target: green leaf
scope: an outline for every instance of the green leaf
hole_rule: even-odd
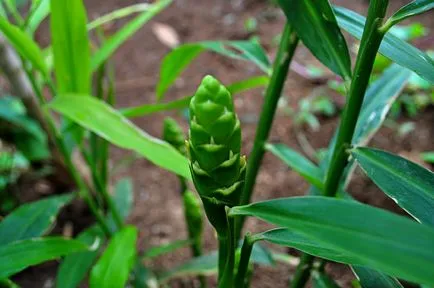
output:
[[[79,241],[75,240],[70,240],[59,237],[46,237],[44,238],[35,238],[14,242],[7,245],[0,246],[0,279],[8,277],[21,271],[30,266],[38,264],[64,256],[69,254],[83,251],[89,248],[86,245]]]
[[[127,218],[131,211],[133,204],[133,186],[131,178],[125,178],[119,180],[116,184],[115,188],[115,192],[113,196],[113,200],[115,204],[116,209],[118,210],[119,214],[124,221]],[[112,231],[116,231],[117,226],[113,217],[110,212],[107,219],[107,224]]]
[[[406,85],[413,72],[398,65],[393,64],[374,82],[368,87],[362,106],[360,115],[358,119],[352,142],[355,145],[365,145],[379,129],[384,121],[392,105]]]
[[[129,274],[134,266],[136,254],[136,244],[138,232],[134,226],[127,226],[113,236],[109,244],[101,257],[92,269],[90,275],[89,287],[94,288],[125,287],[128,280]]]
[[[404,288],[397,279],[386,275],[382,273],[363,266],[352,266],[353,271],[359,280],[360,283],[363,288],[376,288],[380,287],[383,288]]]
[[[88,31],[90,31],[100,26],[118,19],[126,17],[132,14],[149,10],[150,6],[148,3],[139,3],[141,4],[136,4],[121,8],[99,17],[88,24],[87,27]]]
[[[415,0],[401,8],[395,13],[387,20],[387,23],[390,23],[390,27],[408,18],[428,11],[434,8],[434,0]]]
[[[120,147],[135,151],[155,164],[186,178],[191,180],[191,176],[188,164],[188,160],[169,144],[151,136],[145,132],[141,130],[106,103],[93,97],[86,97],[74,95],[61,95],[52,100],[48,105],[48,107],[60,113],[95,133],[106,140]]]
[[[42,21],[47,17],[50,12],[50,0],[39,0],[41,1],[37,1],[38,3],[35,9],[36,10],[33,10],[29,16],[28,21],[26,28],[32,36],[37,29]]]
[[[77,240],[82,242],[93,248],[92,250],[84,251],[76,253],[66,256],[60,265],[57,275],[56,282],[56,287],[67,288],[76,288],[83,280],[99,255],[99,249],[104,244],[105,236],[100,227],[95,225],[87,229],[78,235]]]
[[[394,200],[397,204],[422,223],[434,226],[434,173],[406,159],[381,150],[366,148],[356,148],[351,152],[360,166],[365,172],[380,188],[385,193]]]
[[[434,163],[434,152],[423,152],[425,153],[421,153],[421,159],[426,162],[430,163]]]
[[[358,258],[341,252],[333,248],[313,240],[306,236],[297,232],[284,228],[277,228],[254,235],[254,241],[265,241],[282,246],[296,248],[296,249],[315,256],[333,261],[343,263],[359,263],[362,261]]]
[[[85,95],[90,94],[91,73],[90,68],[90,51],[89,40],[86,26],[87,20],[86,11],[84,6],[82,0],[69,0],[67,1],[53,0],[50,4],[51,15],[50,20],[52,48],[54,59],[54,66],[58,93],[79,93]]]
[[[139,117],[147,115],[158,112],[184,108],[188,107],[190,101],[193,96],[188,96],[186,97],[169,102],[164,103],[148,104],[143,105],[129,108],[125,108],[121,110],[122,115],[126,117]],[[267,76],[259,76],[253,77],[247,79],[232,83],[226,87],[233,95],[244,91],[268,85],[269,79]]]
[[[432,248],[434,244],[434,229],[428,226],[414,222],[409,219],[389,212],[353,201],[313,196],[284,198],[250,204],[245,206],[234,207],[230,209],[229,216],[239,215],[254,216],[273,224],[285,227],[303,235],[317,242],[349,256],[356,257],[364,262],[357,264],[369,267],[406,280],[430,285],[434,284],[434,252]]]
[[[0,17],[0,29],[9,42],[13,47],[21,56],[27,60],[37,69],[46,76],[47,74],[47,70],[42,52],[39,46],[24,32],[18,27],[8,22],[7,18]]]
[[[207,276],[216,274],[218,272],[217,263],[217,259],[218,255],[216,251],[212,253],[193,258],[174,268],[165,272],[157,278],[160,283],[161,283],[169,280],[176,277],[195,276],[200,275]]]
[[[170,253],[176,250],[191,244],[191,240],[187,239],[182,239],[184,240],[176,240],[172,242],[153,247],[152,247],[144,252],[143,258],[146,259],[150,259],[158,257],[162,255]]]
[[[99,48],[92,57],[91,62],[92,71],[94,71],[110,57],[118,48],[136,32],[146,23],[170,4],[173,0],[159,0],[159,1],[149,6],[149,8],[138,16],[129,22],[124,26],[117,32],[103,43],[102,47]]]
[[[164,94],[177,78],[196,57],[204,51],[208,50],[233,59],[250,61],[258,66],[263,71],[268,74],[270,70],[270,64],[266,55],[263,49],[257,42],[247,41],[204,41],[206,42],[191,43],[179,46],[174,49],[164,57],[160,69],[160,78],[156,89],[157,99],[160,100],[163,98]]]
[[[52,226],[60,209],[67,204],[73,199],[74,195],[66,195],[49,197],[35,202],[25,204],[16,209],[0,222],[0,246],[8,244],[17,241],[41,236],[47,232]]]
[[[379,52],[396,63],[413,71],[423,78],[432,83],[434,83],[434,73],[432,73],[434,66],[434,61],[425,53],[413,46],[390,33],[386,33],[379,49]],[[362,16],[351,10],[341,7],[335,7],[334,9],[340,26],[358,39],[361,39],[366,19]]]
[[[284,162],[295,171],[301,175],[304,179],[319,189],[323,189],[322,177],[322,173],[318,167],[308,159],[303,156],[296,151],[290,148],[283,144],[266,144],[265,149],[269,151]]]
[[[336,284],[333,279],[332,279],[327,275],[321,272],[315,271],[314,270],[312,274],[313,282],[313,288],[339,288],[339,285]]]
[[[340,75],[345,79],[351,78],[351,62],[348,49],[344,38],[337,24],[336,18],[328,0],[307,0],[303,1],[293,0],[279,0],[279,3],[288,19],[289,23],[294,26],[297,34],[309,50],[326,66],[336,73]]]

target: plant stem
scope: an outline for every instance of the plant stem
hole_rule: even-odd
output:
[[[381,28],[386,12],[388,4],[388,0],[376,0],[370,2],[367,19],[360,46],[359,53],[358,53],[348,97],[343,113],[329,168],[326,175],[324,190],[324,196],[331,197],[335,197],[338,190],[340,180],[348,161],[348,156],[346,151],[350,146],[362,105],[365,93],[368,86],[374,62],[384,34]],[[304,286],[309,278],[312,265],[314,260],[313,256],[307,254],[303,254],[292,283],[291,288],[299,288]]]
[[[218,288],[226,288],[233,287],[235,258],[236,242],[237,242],[234,236],[234,226],[235,228],[234,218],[230,217],[227,217],[227,229],[226,233],[221,233],[218,235],[219,245],[219,249],[218,266],[219,270],[218,279]]]
[[[249,203],[252,195],[255,182],[264,153],[264,145],[268,137],[273,121],[274,116],[280,96],[282,92],[292,58],[295,52],[298,42],[298,38],[292,26],[286,23],[275,59],[271,78],[265,94],[263,108],[260,117],[256,132],[253,149],[248,158],[247,170],[244,189],[241,199],[241,205]],[[236,239],[240,239],[241,232],[244,221],[244,217],[237,217],[236,226]]]
[[[242,288],[246,286],[246,281],[247,273],[249,268],[249,264],[251,253],[253,248],[254,242],[250,233],[247,233],[244,238],[243,244],[241,249],[241,253],[240,260],[238,266],[238,270],[235,279],[234,287],[241,288]]]

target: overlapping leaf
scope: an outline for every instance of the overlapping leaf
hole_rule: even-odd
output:
[[[363,288],[379,288],[377,287],[386,288],[404,288],[397,279],[384,274],[366,267],[360,266],[352,266],[352,269],[358,278],[360,283]]]
[[[428,11],[434,8],[434,1],[432,0],[415,0],[399,9],[397,12],[392,15],[388,21],[389,22],[393,25],[394,25],[406,19]]]

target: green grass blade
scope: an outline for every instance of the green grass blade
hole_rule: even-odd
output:
[[[279,0],[279,3],[288,19],[289,23],[296,29],[297,34],[309,50],[326,66],[336,73],[340,75],[345,79],[351,78],[351,62],[346,42],[337,24],[336,18],[328,0],[306,0],[302,1],[294,0]]]
[[[270,223],[288,228],[309,238],[318,243],[350,256],[363,260],[363,263],[358,263],[403,279],[423,284],[434,285],[434,252],[432,248],[434,244],[434,229],[430,227],[413,221],[407,218],[376,208],[353,201],[342,200],[325,197],[308,196],[300,197],[284,198],[255,203],[249,205],[236,207],[230,209],[229,215],[233,216],[237,215],[254,216]]]
[[[49,15],[50,11],[50,0],[40,0],[35,9],[35,10],[31,11],[31,13],[28,17],[26,28],[29,33],[33,35],[35,31],[36,31],[43,20]]]
[[[135,262],[136,252],[136,245],[138,230],[133,226],[127,226],[114,235],[103,254],[92,269],[90,274],[89,287],[94,288],[125,287],[128,280],[129,274],[131,271]]]
[[[83,4],[82,0],[52,0],[50,8],[51,12],[50,23],[51,30],[52,48],[54,59],[54,67],[57,84],[57,93],[79,93],[83,95],[90,95],[91,76],[90,65],[90,51],[89,40],[86,26],[87,22],[86,10]]]
[[[352,266],[352,270],[356,275],[360,283],[363,288],[376,288],[380,287],[383,288],[404,288],[397,279],[384,274],[366,267],[360,266]]]
[[[34,202],[22,205],[16,209],[0,222],[0,246],[8,244],[17,241],[41,236],[47,232],[53,225],[57,215],[61,208],[67,204],[73,199],[74,195],[63,195],[61,196],[53,196]]]
[[[89,31],[94,29],[100,26],[118,19],[126,17],[136,13],[137,13],[149,10],[150,4],[146,3],[139,3],[141,4],[136,4],[121,8],[104,15],[96,19],[89,23],[88,22],[87,28]]]
[[[99,254],[99,249],[104,244],[105,236],[102,230],[97,226],[92,226],[78,235],[76,239],[92,247],[94,249],[76,253],[66,256],[60,265],[56,279],[56,287],[69,288],[76,288],[84,279],[97,258]]]
[[[192,241],[188,239],[184,239],[182,240],[176,240],[172,242],[153,247],[152,247],[144,252],[143,259],[150,259],[158,257],[169,253],[174,252],[174,251],[187,246],[187,245],[191,244]]]
[[[120,147],[132,150],[137,152],[155,164],[190,180],[191,176],[188,164],[188,160],[169,144],[159,139],[155,138],[141,130],[109,105],[100,100],[93,97],[85,97],[78,95],[60,95],[54,99],[48,105],[48,107],[58,112],[110,142]]]
[[[19,241],[6,245],[0,247],[0,279],[8,277],[21,271],[30,266],[38,264],[64,256],[69,254],[87,250],[88,246],[77,240],[70,240],[58,237],[46,237],[44,238],[36,238]]]
[[[301,175],[304,179],[319,189],[323,189],[322,177],[322,173],[320,169],[316,165],[299,153],[283,144],[266,144],[265,149],[269,151],[284,162],[295,171]]]
[[[160,69],[160,78],[156,88],[157,100],[161,100],[164,96],[164,94],[177,78],[196,57],[206,50],[234,59],[249,61],[255,64],[263,71],[268,74],[270,70],[270,64],[264,50],[258,43],[250,41],[206,41],[202,42],[192,43],[179,46],[166,55],[163,60]]]
[[[170,4],[173,0],[161,0],[149,6],[147,10],[129,22],[124,26],[117,32],[103,43],[102,47],[99,48],[92,57],[91,62],[92,71],[94,71],[108,59],[118,48],[146,23]]]
[[[30,36],[23,31],[18,27],[8,22],[7,18],[0,17],[0,29],[9,42],[13,47],[20,55],[31,63],[33,67],[40,71],[43,75],[47,76],[47,70],[42,52],[40,48],[30,37]]]
[[[187,96],[179,99],[164,103],[148,104],[143,105],[135,107],[121,109],[122,115],[129,118],[146,116],[147,115],[159,112],[177,109],[187,108],[192,97],[193,96]],[[270,79],[266,76],[256,76],[258,77],[253,77],[233,83],[227,86],[227,88],[233,95],[244,91],[260,87],[266,86]]]
[[[386,33],[381,45],[380,44],[379,52],[396,63],[413,71],[426,80],[434,84],[434,73],[432,73],[434,66],[434,61],[425,53],[413,46],[390,33]],[[360,39],[362,35],[366,19],[362,16],[351,10],[341,7],[335,7],[334,9],[337,17],[338,23],[341,27],[358,39]]]
[[[352,150],[352,154],[360,166],[365,172],[380,188],[385,193],[390,197],[401,207],[422,223],[434,226],[434,173],[417,164],[399,156],[380,150],[368,148],[357,148]]]
[[[401,8],[389,18],[387,22],[389,22],[391,27],[392,26],[410,17],[412,17],[421,14],[430,10],[434,8],[434,0],[415,0]]]

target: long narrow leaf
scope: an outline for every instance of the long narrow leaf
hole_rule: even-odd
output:
[[[52,0],[41,0],[36,4],[37,6],[35,9],[31,11],[26,28],[31,34],[35,34],[34,33],[37,29],[42,21],[47,17],[50,12],[50,1]]]
[[[398,276],[403,279],[423,284],[434,285],[434,249],[434,228],[412,221],[407,218],[376,208],[353,201],[342,200],[325,197],[306,196],[278,199],[256,203],[249,205],[231,208],[229,214],[233,216],[237,215],[254,216],[273,224],[282,226],[305,235],[311,239],[334,249],[349,256],[353,256],[363,260],[362,265],[367,266],[394,276]]]
[[[360,266],[352,266],[352,270],[356,275],[360,283],[363,288],[376,288],[380,287],[383,288],[404,288],[397,279],[384,274],[366,267]]]
[[[104,253],[92,269],[90,276],[90,288],[97,288],[125,287],[130,272],[133,267],[136,255],[136,245],[138,230],[132,226],[127,226],[114,235]]]
[[[15,210],[0,222],[0,246],[8,244],[17,241],[41,236],[49,230],[53,224],[60,209],[67,204],[73,199],[73,195],[64,195],[60,196],[54,196],[41,200],[23,205]]]
[[[52,44],[52,48],[54,59],[54,64],[58,93],[79,93],[83,95],[90,95],[90,83],[91,79],[90,62],[90,50],[88,34],[86,28],[87,20],[86,11],[84,6],[82,0],[70,0],[66,1],[60,0],[52,0],[50,3],[51,16],[50,21]]]
[[[19,54],[24,58],[28,60],[35,68],[39,70],[42,74],[47,75],[47,70],[42,52],[39,46],[24,32],[16,26],[8,22],[6,18],[0,17],[0,30]]]
[[[48,237],[46,238],[36,238],[14,242],[10,244],[1,246],[0,249],[0,279],[8,277],[21,271],[30,266],[38,264],[46,261],[53,260],[66,255],[90,249],[86,245],[79,241],[75,240],[69,240],[58,237]]]
[[[250,41],[205,41],[203,42],[191,43],[179,46],[166,55],[162,62],[160,69],[160,77],[156,91],[158,100],[162,99],[166,91],[193,60],[204,51],[208,50],[230,58],[249,61],[255,64],[263,71],[268,74],[270,70],[270,64],[266,55],[262,47],[258,43]]]
[[[286,15],[290,24],[293,25],[297,32],[297,34],[306,46],[319,60],[333,71],[346,79],[351,78],[351,62],[348,49],[344,38],[337,24],[336,18],[328,0],[306,0],[302,1],[294,0],[279,0],[279,3]]]
[[[91,63],[92,71],[94,71],[110,57],[118,48],[136,32],[146,23],[170,4],[173,0],[160,0],[154,4],[150,5],[148,9],[144,12],[128,23],[106,41],[102,44],[104,45],[98,49],[92,57]]]
[[[392,25],[394,25],[406,19],[428,11],[434,8],[434,0],[415,0],[399,9],[394,15],[392,15],[388,21]]]
[[[310,183],[320,189],[324,188],[323,187],[321,170],[313,163],[302,155],[283,144],[266,144],[265,149],[269,151],[284,162],[295,171],[298,173]]]
[[[380,46],[379,52],[396,63],[413,71],[423,78],[432,83],[434,83],[434,61],[425,53],[415,47],[393,35],[389,31],[385,36]],[[366,19],[362,16],[351,10],[341,7],[335,7],[334,9],[340,26],[358,39],[361,39]]]
[[[188,164],[188,160],[169,144],[159,139],[153,137],[140,129],[106,103],[93,97],[86,97],[74,95],[60,95],[51,101],[48,105],[48,107],[60,113],[89,130],[97,134],[106,140],[120,147],[132,150],[137,152],[155,164],[190,180],[191,177]]]
[[[92,250],[84,251],[72,254],[65,257],[60,266],[58,272],[56,279],[56,287],[69,288],[76,288],[83,281],[99,254],[99,249],[104,243],[104,232],[97,226],[93,226],[87,229],[78,235],[77,240],[82,242],[93,248]]]
[[[381,150],[366,148],[357,148],[352,150],[352,154],[360,166],[371,179],[390,197],[401,207],[422,223],[434,226],[434,173],[406,159]]]
[[[147,104],[140,106],[122,109],[121,112],[123,116],[131,118],[134,117],[139,117],[163,111],[185,108],[189,105],[192,96],[188,96],[186,97],[169,102],[152,104]],[[233,95],[244,91],[260,87],[266,86],[270,79],[266,76],[257,76],[233,83],[227,86],[227,88]]]

